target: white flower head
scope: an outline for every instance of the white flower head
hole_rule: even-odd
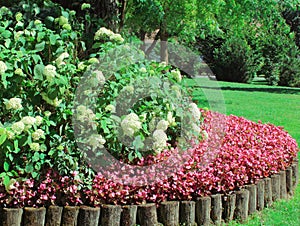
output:
[[[110,36],[110,40],[111,40],[118,43],[123,43],[124,41],[124,40],[120,34],[113,34],[111,35]]]
[[[17,110],[22,109],[22,99],[18,98],[12,98],[10,99],[4,103],[6,107],[7,110],[14,109],[12,110]]]
[[[89,137],[88,142],[88,144],[92,146],[93,148],[97,147],[99,148],[103,148],[106,141],[100,134],[93,134]]]
[[[102,27],[95,33],[94,40],[100,40],[104,38],[107,38],[113,35],[115,35],[113,34],[115,33],[110,30],[104,27]]]
[[[14,72],[17,76],[18,75],[22,76],[23,74],[23,70],[21,68],[17,68],[17,70],[16,68]]]
[[[129,136],[133,136],[135,132],[139,131],[141,128],[141,123],[138,116],[134,113],[129,113],[131,114],[126,115],[124,119],[122,120],[121,125],[122,128],[125,135]]]
[[[34,143],[30,143],[29,145],[31,150],[35,151],[39,151],[40,149],[40,144],[38,143],[32,142]]]
[[[175,117],[173,117],[173,115],[171,111],[170,110],[167,114],[167,120],[170,126],[171,125],[172,126],[176,125]]]
[[[127,85],[129,86],[125,86],[124,89],[125,91],[131,94],[135,93],[134,92],[134,87],[131,85]]]
[[[45,67],[43,71],[44,76],[45,75],[48,82],[51,82],[56,75],[56,67],[52,65],[49,65],[45,66]]]
[[[164,120],[160,120],[157,125],[156,128],[157,130],[161,130],[166,131],[168,129],[169,123],[168,121]]]
[[[114,105],[110,104],[106,106],[105,109],[106,111],[114,113],[116,112],[116,109]]]
[[[148,70],[144,67],[142,67],[138,70],[142,73],[146,73],[147,71]]]
[[[25,128],[25,126],[23,122],[21,121],[17,122],[15,122],[11,127],[12,131],[17,135],[21,134],[24,130]]]
[[[198,121],[200,119],[201,115],[201,113],[198,107],[195,103],[190,103],[189,106],[190,108],[189,109],[191,113],[192,117],[193,122],[194,121]]]
[[[46,137],[44,135],[44,131],[40,129],[37,129],[36,131],[31,134],[32,139],[35,141],[39,140],[40,139]]]
[[[154,138],[153,148],[154,150],[159,151],[163,150],[167,146],[167,142],[168,138],[166,133],[162,130],[155,130],[153,133],[153,140]]]
[[[0,61],[0,75],[4,74],[7,69],[7,65],[4,63],[6,62]]]
[[[33,125],[36,123],[36,119],[34,117],[28,116],[24,116],[26,117],[23,117],[21,121],[26,125],[32,126]]]
[[[64,59],[69,57],[69,54],[66,52],[63,53],[57,58],[55,62],[56,62],[57,67],[59,67],[66,64],[64,61]]]
[[[35,117],[36,121],[35,124],[36,126],[40,126],[41,125],[43,121],[43,117],[39,116],[37,116]]]
[[[171,74],[174,79],[178,82],[181,82],[182,80],[182,76],[179,70],[171,70]]]
[[[97,70],[93,72],[92,71],[92,75],[90,79],[89,80],[91,86],[93,87],[97,87],[99,85],[103,85],[105,82],[105,78],[102,72],[98,70]]]

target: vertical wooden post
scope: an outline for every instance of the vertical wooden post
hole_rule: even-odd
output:
[[[287,199],[287,192],[286,177],[286,173],[285,171],[281,171],[280,173],[279,171],[280,181],[280,198],[283,199]]]
[[[122,207],[121,220],[121,225],[124,226],[129,226],[136,225],[137,206],[135,205],[127,205]]]
[[[286,170],[286,182],[287,192],[288,196],[293,196],[294,191],[293,190],[293,175],[291,166],[290,168],[289,166]]]
[[[62,226],[77,226],[77,220],[79,211],[79,207],[75,206],[65,206],[63,210],[62,219]]]
[[[270,207],[272,204],[273,203],[272,198],[272,185],[271,178],[266,178],[262,179],[264,180],[264,203],[265,207]]]
[[[192,226],[196,226],[195,217],[195,205],[196,205],[194,201],[181,201],[180,206],[180,214],[179,212],[180,225]]]
[[[99,222],[100,214],[100,208],[94,208],[86,206],[82,206],[79,210],[78,219],[78,225],[90,226],[98,226]]]
[[[59,226],[61,225],[61,221],[62,215],[63,207],[55,206],[49,206],[46,211],[46,226]]]
[[[245,187],[249,192],[249,197],[248,214],[250,215],[256,212],[257,202],[257,189],[255,184],[250,184],[252,185],[246,185]]]
[[[264,209],[264,199],[265,195],[264,193],[265,189],[265,185],[264,180],[259,180],[257,183],[256,188],[257,186],[257,210],[260,211]]]
[[[120,225],[121,219],[121,210],[122,212],[121,206],[115,205],[102,205],[101,208],[101,225],[110,226],[116,226]]]
[[[11,225],[17,226],[21,226],[21,225],[23,210],[22,208],[4,208],[0,210],[2,212],[0,212],[2,224],[2,226],[13,226]]]
[[[273,202],[274,202],[280,199],[280,175],[276,174],[275,174],[271,176],[272,188],[272,198]]]
[[[236,219],[239,221],[244,221],[248,218],[248,214],[249,198],[249,191],[245,189],[243,189],[241,190],[236,192],[236,206],[234,214],[234,219]]]
[[[137,211],[137,223],[142,226],[153,226],[158,224],[157,217],[157,212],[156,207],[154,203],[148,203],[150,204],[139,205]]]
[[[215,225],[221,225],[222,215],[222,198],[220,194],[214,194],[216,195],[211,195],[211,214],[210,212],[211,219]]]
[[[165,226],[178,226],[179,224],[179,202],[175,201],[167,201],[160,203],[160,204],[157,210],[157,215],[160,223],[161,223]]]
[[[210,219],[211,205],[211,198],[209,197],[199,197],[196,202],[196,223],[199,225],[203,225],[205,226],[210,225],[211,221]]]
[[[46,210],[44,207],[38,208],[26,207],[24,208],[23,219],[23,226],[44,226],[45,222]]]
[[[223,210],[222,217],[226,223],[233,220],[235,208],[236,202],[236,194],[234,193],[232,194],[231,194],[223,196],[222,201]]]
[[[295,189],[299,181],[299,169],[298,160],[295,160],[292,165],[293,183],[293,190]]]

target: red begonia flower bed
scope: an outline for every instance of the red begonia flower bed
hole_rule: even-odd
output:
[[[76,172],[72,175],[63,177],[52,171],[48,172],[40,181],[28,180],[24,182],[16,182],[7,193],[4,186],[0,186],[0,205],[8,207],[39,206],[54,204],[59,205],[84,205],[96,206],[102,203],[117,204],[138,204],[148,202],[158,203],[165,200],[190,200],[200,196],[216,193],[226,193],[239,189],[246,184],[254,183],[259,179],[269,176],[287,168],[297,156],[298,148],[296,141],[282,128],[269,124],[256,123],[241,117],[231,115],[227,116],[209,111],[201,111],[205,115],[204,126],[209,138],[202,141],[183,153],[173,149],[154,156],[150,156],[137,162],[139,166],[161,167],[153,163],[165,162],[168,166],[167,172],[162,171],[160,175],[152,175],[157,179],[149,184],[143,184],[135,183],[123,184],[112,177],[128,177],[130,173],[130,168],[118,169],[118,165],[111,166],[108,180],[105,172],[98,173],[89,189],[76,177]],[[152,173],[154,168],[150,167],[147,172]],[[141,179],[140,175],[134,176]]]

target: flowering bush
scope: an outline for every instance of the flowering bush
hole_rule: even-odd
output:
[[[24,181],[12,181],[7,192],[4,185],[0,185],[0,202],[2,206],[39,206],[52,204],[69,205],[84,204],[96,206],[101,203],[126,204],[153,202],[158,203],[165,200],[190,200],[200,196],[216,193],[225,193],[239,189],[246,184],[253,183],[262,178],[268,177],[285,169],[290,165],[297,154],[298,148],[295,140],[290,137],[282,128],[269,124],[255,123],[240,117],[223,115],[207,111],[201,112],[206,116],[203,126],[207,132],[209,139],[205,140],[189,149],[184,163],[176,172],[174,171],[170,177],[164,178],[162,174],[156,183],[148,185],[129,185],[118,183],[105,177],[100,173],[95,176],[92,184],[88,185],[81,181],[76,172],[66,176],[61,176],[51,170],[38,181],[31,179]],[[170,158],[174,168],[178,166],[176,159],[176,150],[167,150],[157,155],[150,155],[137,161],[139,165],[148,165]],[[226,119],[226,135],[222,137],[222,132],[218,127],[220,120]],[[216,142],[219,138],[223,139],[220,148],[212,153],[212,140]],[[112,174],[117,170],[111,166]],[[207,164],[203,163],[207,160]]]

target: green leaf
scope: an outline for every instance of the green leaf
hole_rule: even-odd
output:
[[[32,158],[32,161],[35,162],[39,161],[40,157],[38,152],[35,152]]]
[[[37,64],[34,68],[34,79],[43,81],[44,79],[43,75],[44,65],[40,64]]]
[[[33,169],[33,165],[34,164],[30,163],[26,165],[25,170],[26,173],[30,173],[33,172],[34,168]]]
[[[10,38],[11,34],[11,32],[7,30],[6,30],[2,32],[1,35],[4,39],[6,39]]]
[[[7,137],[7,135],[6,134],[2,134],[0,137],[0,146],[6,141]]]
[[[57,35],[51,34],[49,38],[50,42],[51,45],[55,45],[57,41],[57,40],[59,37],[59,35]]]
[[[5,184],[6,190],[10,184],[10,177],[7,175],[5,175],[3,181],[4,186]]]
[[[37,63],[42,62],[42,60],[40,56],[36,54],[33,54],[32,57],[34,61],[35,64],[39,64]]]
[[[45,46],[45,41],[42,42],[37,44],[36,43],[35,50],[35,51],[39,52],[44,50]]]
[[[9,170],[10,164],[9,163],[5,161],[3,165],[4,171],[8,172]]]

